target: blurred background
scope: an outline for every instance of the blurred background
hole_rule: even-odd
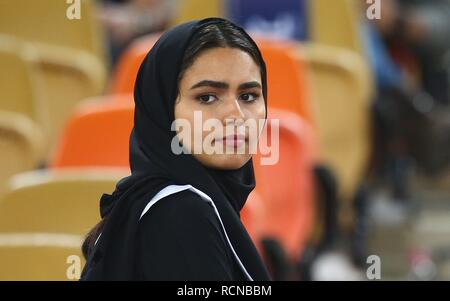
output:
[[[163,31],[185,21],[214,16],[225,17],[244,27],[256,40],[267,63],[269,88],[269,117],[280,119],[280,161],[274,166],[262,166],[254,159],[257,185],[243,210],[242,219],[274,278],[282,280],[450,280],[450,0],[444,0],[168,0],[0,0],[0,279],[72,280],[77,278],[82,264],[80,246],[85,234],[99,219],[98,207],[101,194],[112,192],[118,179],[129,174],[128,141],[133,122],[133,85],[140,63]]]

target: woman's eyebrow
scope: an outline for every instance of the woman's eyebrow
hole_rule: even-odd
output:
[[[191,86],[191,89],[194,89],[202,87],[211,87],[221,89],[228,89],[230,85],[227,83],[218,81],[208,80],[203,80]],[[261,84],[257,81],[252,81],[244,83],[243,83],[238,86],[238,90],[242,90],[254,88],[262,88]]]
[[[193,89],[201,87],[210,87],[222,89],[228,89],[230,85],[224,82],[223,82],[208,80],[203,80],[195,84],[190,88]]]
[[[262,88],[261,84],[259,82],[255,81],[250,81],[252,82],[247,82],[239,85],[238,89],[240,90],[244,90],[254,88]]]

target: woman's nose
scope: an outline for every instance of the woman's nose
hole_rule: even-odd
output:
[[[235,99],[235,97],[231,97],[225,102],[224,107],[225,105],[223,119],[225,120],[229,119],[234,120],[242,120],[246,117],[240,105],[239,100]]]

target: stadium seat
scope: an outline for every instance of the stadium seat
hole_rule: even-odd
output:
[[[264,215],[265,215],[264,207],[261,198],[257,192],[253,191],[249,196],[245,204],[240,213],[242,222],[253,241],[259,252],[263,255],[261,247],[262,248],[261,244],[263,236]]]
[[[274,238],[279,241],[290,259],[298,260],[304,248],[308,241],[314,226],[315,206],[315,196],[313,170],[315,162],[315,139],[310,126],[295,113],[273,109],[269,110],[269,121],[266,129],[272,134],[277,125],[273,120],[279,120],[279,151],[278,160],[271,165],[263,165],[262,160],[266,155],[259,153],[253,159],[257,184],[256,191],[260,196],[264,204],[265,215],[263,230],[264,237]],[[267,139],[263,133],[260,143],[267,145]],[[272,145],[274,152],[277,146]]]
[[[314,109],[311,104],[305,69],[303,64],[298,61],[295,47],[296,43],[265,40],[258,40],[257,42],[265,61],[268,75],[268,103],[270,108],[286,110],[297,113],[309,124],[314,125]]]
[[[364,177],[370,154],[370,104],[373,88],[369,69],[362,57],[355,52],[347,49],[311,43],[305,43],[298,48],[299,62],[307,72],[311,88],[311,99],[313,100],[316,113],[317,129],[321,154],[320,161],[332,169],[339,184],[339,195],[347,204],[353,198],[360,181]]]
[[[9,234],[0,234],[0,280],[14,281],[46,281],[53,280],[58,281],[77,280],[80,275],[84,262],[81,251],[82,236],[66,234],[38,233],[13,233]]]
[[[225,15],[224,0],[210,0],[206,1],[202,0],[184,0],[176,7],[177,11],[175,16],[171,23],[171,27],[188,21],[210,17],[224,17]]]
[[[51,168],[72,167],[108,167],[108,166],[129,168],[129,137],[133,126],[134,108],[134,103],[129,99],[131,95],[116,96],[118,95],[93,98],[80,105],[69,120],[57,144],[49,164]]]
[[[31,232],[54,233],[62,233],[84,235],[99,221],[99,200],[103,193],[111,193],[114,189],[117,181],[128,174],[128,170],[120,169],[85,169],[79,170],[68,169],[64,170],[48,170],[36,171],[15,175],[9,182],[6,193],[0,199],[0,233],[27,233]]]
[[[14,174],[36,168],[43,156],[43,152],[44,140],[42,132],[36,123],[24,115],[11,112],[0,111],[0,194],[5,191],[7,180]]]
[[[71,112],[80,101],[88,97],[98,95],[102,93],[104,87],[106,76],[105,69],[94,56],[82,52],[48,46],[39,48],[39,56],[29,62],[38,69],[38,76],[42,79],[43,85],[43,98],[45,101],[43,105],[46,111],[47,117],[44,127],[48,136],[49,142],[49,147],[53,145]]]
[[[1,1],[0,6],[0,33],[3,34],[11,35],[37,45],[45,44],[62,47],[84,52],[93,56],[103,64],[105,63],[105,51],[103,45],[103,39],[97,17],[94,0],[85,0],[79,1],[80,5],[80,18],[72,20],[68,18],[68,11],[71,12],[70,8],[75,7],[66,1],[42,0],[38,1],[18,0],[12,1]]]
[[[119,94],[132,93],[134,90],[134,86],[138,71],[141,64],[147,54],[156,42],[160,36],[160,33],[149,35],[139,38],[132,42],[130,46],[122,53],[113,72],[112,79],[110,84],[109,91],[112,94]]]
[[[309,37],[312,42],[332,46],[340,47],[355,51],[361,55],[363,54],[363,47],[359,30],[359,9],[358,4],[359,0],[309,0]]]
[[[8,36],[0,35],[0,110],[5,111],[23,114],[35,121],[39,121],[42,117],[42,113],[39,106],[41,93],[40,89],[42,85],[39,81],[37,74],[32,65],[28,63],[26,58],[38,55],[33,47],[25,47],[16,39]]]
[[[60,131],[69,115],[77,103],[89,96],[98,95],[103,91],[106,75],[106,70],[99,60],[86,52],[44,44],[38,46],[12,37],[0,35],[0,45],[6,45],[10,49],[15,49],[17,54],[16,59],[11,60],[4,65],[9,68],[4,71],[5,75],[12,74],[17,77],[18,81],[10,79],[4,81],[5,85],[12,81],[14,95],[4,95],[10,99],[17,96],[17,103],[13,106],[6,101],[4,106],[17,111],[21,110],[39,123],[44,132],[47,150],[53,145]],[[25,71],[29,72],[30,82],[26,82]],[[17,89],[20,84],[24,89]],[[23,66],[13,64],[18,62]]]

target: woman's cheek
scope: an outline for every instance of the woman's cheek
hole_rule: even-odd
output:
[[[265,119],[266,113],[266,109],[263,99],[258,105],[259,108],[258,113],[258,119]]]

